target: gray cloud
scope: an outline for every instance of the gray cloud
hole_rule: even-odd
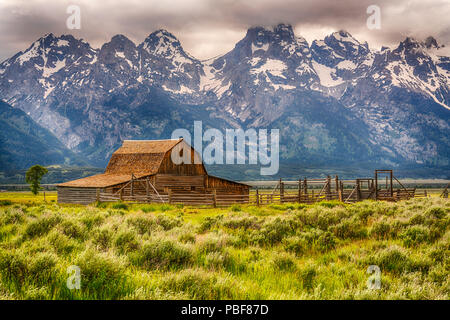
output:
[[[432,34],[442,43],[450,43],[450,2],[446,0],[351,0],[347,1],[325,0],[258,0],[174,0],[170,1],[106,0],[99,1],[87,0],[3,0],[0,4],[0,60],[4,60],[20,50],[24,50],[34,41],[46,33],[65,34],[70,33],[91,43],[94,47],[98,47],[116,34],[124,34],[137,43],[141,42],[148,34],[157,29],[164,28],[175,34],[180,40],[186,50],[196,57],[203,59],[228,52],[244,36],[247,28],[256,25],[272,25],[282,22],[292,24],[298,36],[303,36],[309,41],[322,38],[331,32],[343,29],[348,31],[361,41],[367,41],[372,47],[393,46],[409,35],[420,39]],[[81,30],[67,30],[66,25],[67,14],[66,9],[69,4],[80,5],[82,26]],[[367,15],[366,8],[373,3],[381,8],[381,30],[369,30],[366,25]]]

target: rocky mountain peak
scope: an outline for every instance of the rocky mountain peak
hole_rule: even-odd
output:
[[[102,58],[109,55],[114,56],[121,57],[130,56],[136,56],[136,45],[129,39],[125,36],[120,34],[114,36],[109,42],[104,44],[100,50],[99,57]]]
[[[179,53],[184,53],[184,51],[179,40],[171,33],[164,29],[160,29],[150,34],[143,42],[142,47],[145,50],[149,53],[162,56],[170,56]]]
[[[437,41],[434,37],[430,36],[425,39],[424,43],[427,49],[438,48],[440,48]]]

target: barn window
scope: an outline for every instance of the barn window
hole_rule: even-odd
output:
[[[191,191],[195,191],[195,186],[191,186]]]

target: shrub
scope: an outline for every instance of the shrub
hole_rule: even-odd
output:
[[[336,200],[332,201],[322,201],[318,203],[318,205],[324,207],[329,208],[333,208],[338,206],[342,206],[342,203]]]
[[[187,247],[170,240],[164,239],[153,239],[152,241],[145,243],[138,251],[131,253],[130,258],[131,262],[136,266],[151,270],[158,268],[179,268],[188,264],[192,260],[193,256],[192,251]]]
[[[21,208],[9,208],[4,211],[4,214],[0,215],[0,225],[17,224],[23,223],[25,220],[24,214]]]
[[[27,289],[24,294],[24,299],[29,300],[43,300],[48,299],[50,298],[50,294],[48,289],[46,286],[38,287],[32,286],[28,288]]]
[[[362,239],[367,237],[367,231],[362,225],[360,222],[353,220],[349,220],[347,219],[330,228],[338,238],[345,239]]]
[[[219,225],[219,224],[223,218],[223,215],[218,215],[214,217],[206,217],[201,223],[199,227],[199,232],[201,232],[202,233],[212,229],[215,226]]]
[[[440,207],[432,207],[425,212],[425,216],[429,218],[442,219],[446,217],[446,213],[444,209]]]
[[[101,298],[106,297],[109,299],[117,299],[121,297],[126,287],[125,284],[127,278],[124,272],[125,268],[124,262],[110,254],[101,254],[92,249],[88,248],[78,256],[74,263],[74,264],[80,268],[81,276],[81,287],[84,293],[94,298]]]
[[[237,204],[233,204],[230,209],[232,210],[230,211],[236,212],[240,212],[242,210],[241,206]]]
[[[391,227],[390,224],[384,221],[380,221],[373,224],[371,229],[370,231],[370,235],[378,239],[387,239],[389,236],[391,231]]]
[[[221,251],[226,247],[229,242],[229,236],[223,233],[219,233],[217,234],[208,234],[207,236],[197,243],[197,250],[198,252],[207,253],[217,251]]]
[[[151,231],[155,229],[157,225],[156,221],[153,217],[141,216],[132,216],[127,219],[127,224],[133,227],[138,233],[142,235],[148,233],[146,234],[151,234]]]
[[[189,232],[183,232],[178,238],[179,241],[183,243],[195,243],[196,239],[195,240],[195,235]]]
[[[94,205],[96,208],[100,208],[102,209],[107,208],[107,203],[98,201],[96,201]]]
[[[69,238],[58,230],[54,229],[47,236],[47,242],[55,249],[58,254],[66,255],[71,253],[77,246],[77,244],[75,240]]]
[[[7,280],[13,282],[16,286],[20,286],[24,281],[28,271],[26,257],[22,252],[14,250],[12,251],[0,251],[0,271],[1,277],[3,281]]]
[[[88,212],[81,217],[81,222],[85,225],[88,230],[91,230],[94,226],[98,226],[102,224],[105,218],[102,214],[98,213],[94,213]]]
[[[92,242],[97,248],[101,250],[105,250],[109,248],[112,241],[113,236],[113,232],[108,228],[104,227],[99,229],[95,229],[92,236]]]
[[[378,265],[382,271],[389,271],[394,273],[399,274],[408,269],[410,262],[408,255],[405,250],[397,246],[391,246],[385,249],[384,249],[372,256],[368,259],[368,263],[374,265]]]
[[[226,252],[220,252],[214,251],[216,252],[210,252],[206,254],[205,259],[205,266],[214,269],[226,268],[227,267],[231,264],[231,259],[230,255]]]
[[[61,221],[61,217],[54,215],[50,215],[48,216],[43,216],[34,221],[30,222],[26,227],[25,231],[25,235],[31,238],[38,236],[41,236],[48,233],[53,227]]]
[[[444,262],[446,258],[450,260],[450,245],[439,244],[435,247],[430,249],[428,255],[434,262]]]
[[[54,254],[43,252],[44,253],[39,253],[32,258],[29,264],[29,274],[32,279],[34,283],[43,284],[47,284],[52,281],[55,277],[55,267],[58,261],[58,257]]]
[[[81,240],[84,239],[85,235],[83,227],[79,223],[69,220],[64,220],[60,225],[61,231],[62,229],[63,234],[72,238],[79,239]]]
[[[291,209],[291,210],[295,209],[295,205],[293,204],[273,204],[269,205],[269,208],[276,210],[283,211],[287,211],[285,210]]]
[[[111,207],[114,209],[117,209],[128,210],[128,205],[126,203],[120,202],[115,202],[117,203],[113,203]]]
[[[188,294],[190,299],[210,300],[229,299],[233,299],[233,292],[236,291],[237,286],[226,278],[221,278],[212,272],[199,269],[186,269],[188,270],[183,270],[174,274],[170,274],[163,279],[162,289],[166,291],[179,292],[183,292]]]
[[[157,207],[155,205],[149,204],[151,205],[145,205],[141,207],[141,210],[145,213],[153,212],[157,211]]]
[[[114,244],[118,252],[121,254],[127,253],[138,249],[139,245],[134,232],[130,230],[123,230],[118,233],[116,237],[115,236]]]
[[[0,200],[0,206],[8,206],[12,205],[12,201],[8,200]]]
[[[283,218],[278,217],[273,220],[267,222],[263,225],[261,229],[257,231],[253,231],[252,236],[252,240],[257,243],[261,245],[273,245],[277,243],[281,242],[284,237],[294,234],[299,225],[297,221],[291,218]]]
[[[400,236],[403,240],[403,244],[408,247],[412,247],[422,243],[425,242],[429,241],[430,237],[430,231],[427,227],[419,226],[411,226],[413,227],[408,227],[405,231],[400,234]]]
[[[303,237],[295,236],[291,236],[293,237],[284,238],[283,241],[283,245],[285,250],[296,254],[297,255],[301,255],[305,253],[308,249],[308,244],[305,238]]]
[[[334,249],[336,246],[337,241],[336,240],[332,233],[327,231],[328,232],[323,232],[319,237],[316,242],[316,246],[318,247],[319,251],[325,252]]]
[[[298,235],[303,239],[302,241],[310,248],[317,251],[321,252],[325,252],[333,249],[336,247],[337,241],[333,234],[328,231],[325,232],[321,230],[317,229],[312,229],[306,232],[302,232]]]
[[[416,214],[409,220],[409,224],[412,225],[421,225],[425,223],[425,219],[424,215],[420,214]]]
[[[244,216],[232,216],[225,218],[221,224],[225,227],[232,229],[259,229],[261,226],[261,222],[258,218],[246,215]]]
[[[303,288],[308,289],[306,290],[311,291],[314,287],[315,277],[316,279],[317,274],[316,267],[313,265],[307,265],[301,269],[299,273],[301,279],[303,284]]]
[[[278,253],[274,254],[272,258],[272,262],[275,268],[282,271],[292,271],[296,269],[296,265],[294,259],[288,254],[284,252],[280,252],[282,253]]]
[[[165,231],[170,230],[176,227],[178,227],[182,225],[182,219],[180,218],[174,218],[163,214],[156,216],[156,223],[162,227]]]
[[[161,206],[160,204],[159,210],[163,211],[163,212],[172,210],[175,208],[171,205],[167,204],[162,204]]]

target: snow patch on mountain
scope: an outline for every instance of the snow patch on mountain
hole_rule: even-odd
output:
[[[54,62],[54,67],[49,67],[45,66],[43,69],[43,74],[42,72],[43,77],[47,78],[49,77],[60,70],[66,66],[66,60],[65,58],[62,60],[57,60],[55,64]]]
[[[333,68],[328,67],[319,63],[315,61],[312,62],[313,67],[317,74],[320,80],[320,84],[325,87],[333,87],[341,84],[345,82],[344,81],[336,76],[336,70]]]
[[[256,44],[256,45],[252,43],[251,46],[252,53],[253,55],[256,51],[260,51],[260,50],[264,51],[264,52],[268,50],[269,46],[269,43],[263,44]]]
[[[267,73],[267,72],[275,76],[279,77],[286,78],[283,74],[283,73],[287,68],[286,64],[283,61],[274,59],[267,59],[265,63],[259,67],[257,68],[253,68],[251,71],[252,74],[256,74],[263,73],[263,72]]]
[[[357,65],[353,62],[348,60],[343,60],[337,64],[337,68],[342,69],[352,70],[356,69]]]

